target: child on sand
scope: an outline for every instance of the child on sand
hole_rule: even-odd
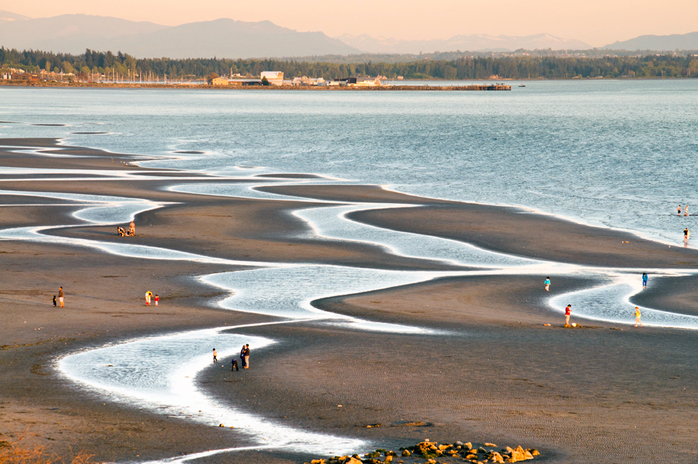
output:
[[[548,291],[549,291],[550,286],[551,282],[549,277],[546,277],[545,282],[544,280],[545,290]]]
[[[571,310],[571,303],[570,305],[569,303],[565,309],[565,326],[563,327],[570,327],[569,320],[570,322]]]
[[[641,316],[641,313],[638,307],[636,305],[634,315],[635,313],[635,327],[638,327],[638,323],[642,328],[644,326],[640,320]]]
[[[157,293],[154,297],[154,305],[157,306],[158,306],[159,302],[159,296]]]
[[[57,298],[54,294],[53,298],[52,303],[53,301],[53,306],[56,307],[57,305]]]
[[[643,289],[647,288],[648,278],[647,274],[645,273],[643,273],[642,278],[642,283]]]
[[[217,351],[214,347],[213,349],[213,363],[216,364],[217,362]]]

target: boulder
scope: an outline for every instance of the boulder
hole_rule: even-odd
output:
[[[407,457],[411,456],[411,454],[409,450],[405,449],[404,451],[403,449],[402,456]]]

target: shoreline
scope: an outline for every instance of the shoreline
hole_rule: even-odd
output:
[[[220,85],[186,84],[121,83],[70,83],[48,82],[5,82],[0,80],[0,86],[11,87],[38,87],[61,88],[132,88],[155,89],[176,89],[241,90],[293,90],[298,91],[302,90],[315,91],[511,91],[511,86],[502,84],[467,84],[451,86],[425,86],[393,85],[369,86],[321,86],[267,85]]]
[[[586,285],[582,276],[555,277],[550,295],[541,290],[545,268],[542,274],[456,277],[313,301],[315,307],[374,321],[418,326],[449,332],[448,336],[370,332],[319,322],[253,327],[239,333],[277,339],[273,346],[254,353],[252,367],[233,379],[227,369],[205,369],[196,386],[219,400],[277,422],[380,443],[413,444],[418,437],[451,442],[462,439],[515,443],[540,449],[548,462],[615,462],[622,458],[656,456],[655,440],[672,440],[678,457],[690,459],[698,455],[690,425],[676,429],[673,423],[691,424],[695,413],[696,357],[689,348],[696,342],[697,332],[655,328],[615,330],[617,324],[582,322],[583,330],[561,330],[561,316],[546,306],[549,297]],[[256,314],[224,310],[215,305],[228,293],[202,284],[196,277],[239,268],[201,263],[132,259],[84,248],[3,240],[5,321],[0,352],[2,418],[12,434],[34,421],[44,443],[53,443],[56,450],[87,448],[104,460],[143,460],[245,444],[245,439],[233,430],[207,427],[110,402],[74,386],[46,366],[56,354],[145,335],[277,320]],[[158,189],[176,179],[129,182],[130,195],[156,202],[180,202],[137,215],[137,235],[131,239],[114,236],[113,226],[86,225],[59,231],[60,236],[161,247],[246,261],[285,262],[300,266],[316,263],[376,269],[427,270],[437,265],[388,253],[386,249],[301,236],[309,227],[288,212],[307,207],[307,203],[191,195]],[[447,235],[467,227],[466,209],[480,222],[487,215],[491,233],[505,238],[491,242],[491,248],[511,252],[507,221],[494,217],[509,216],[517,228],[517,240],[539,238],[541,224],[549,223],[563,240],[557,245],[577,261],[585,261],[586,250],[573,234],[586,232],[585,228],[518,214],[510,210],[471,205],[450,219],[461,226],[441,227],[447,220],[433,215],[445,211],[451,215],[456,202],[421,199],[428,207],[360,213],[367,222],[432,235]],[[369,186],[300,186],[304,194],[351,202],[413,202],[417,198]],[[39,204],[3,216],[2,228],[78,221],[68,214],[77,207],[59,207],[34,199]],[[4,190],[71,191],[77,188],[84,194],[118,195],[123,186],[95,180],[45,183],[18,180],[5,183]],[[304,456],[289,450],[243,452],[250,462],[302,462]],[[641,243],[635,251],[620,247],[613,258],[663,262],[670,258],[646,254],[657,244]],[[113,154],[90,152],[90,165],[118,172],[122,168],[108,159]],[[62,283],[67,289],[67,308],[56,311],[50,304],[51,291]],[[656,301],[674,297],[681,287],[664,290],[664,279],[651,280]],[[143,307],[143,287],[163,294],[159,308]],[[28,167],[44,167],[44,157],[15,157]],[[640,425],[640,431],[626,430],[627,421]],[[0,162],[13,157],[0,148]],[[693,259],[691,250],[679,250],[683,257]],[[686,393],[676,391],[676,374]],[[526,254],[541,254],[540,247],[528,249]],[[210,462],[223,462],[231,456],[221,455]],[[55,160],[57,164],[76,162],[68,158]],[[432,425],[404,426],[400,421]],[[682,359],[666,358],[677,351]],[[22,204],[21,194],[11,200]]]

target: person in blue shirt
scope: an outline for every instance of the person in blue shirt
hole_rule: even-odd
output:
[[[546,292],[547,290],[548,292],[551,284],[551,282],[549,276],[548,278],[547,276],[544,282]]]
[[[644,290],[647,286],[648,281],[648,277],[646,273],[643,273],[642,278],[642,282],[643,288]]]

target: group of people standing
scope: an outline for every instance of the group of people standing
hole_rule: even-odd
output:
[[[153,301],[155,306],[159,306],[159,295],[155,294],[154,296],[152,292],[146,290],[145,297],[145,303],[146,307],[151,305],[151,301]]]
[[[240,352],[240,363],[244,369],[249,368],[249,364],[250,352],[249,344],[244,344]],[[231,361],[231,371],[239,371],[237,359],[234,356]],[[217,350],[213,347],[213,363],[216,365],[218,361],[217,356]]]
[[[58,299],[55,294],[53,297],[52,303],[53,301],[53,306],[56,307],[58,302],[60,306],[60,307],[64,307],[64,291],[62,286],[60,286],[59,288],[58,295]]]
[[[641,321],[641,314],[640,310],[637,305],[634,310],[635,322],[635,327],[644,327]],[[571,313],[571,304],[568,304],[565,309],[565,323],[564,327],[571,327],[570,323]],[[643,273],[642,278],[642,286],[643,290],[647,287],[648,281],[648,277],[646,273]],[[551,283],[550,277],[546,277],[544,283],[546,291],[549,291]]]

